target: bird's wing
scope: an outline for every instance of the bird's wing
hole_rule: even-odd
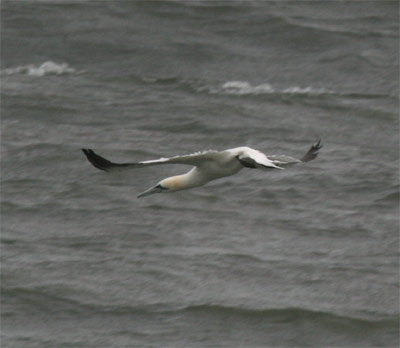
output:
[[[268,159],[272,161],[275,164],[279,166],[285,165],[294,164],[301,162],[299,159],[294,158],[290,156],[284,155],[268,155]]]
[[[95,167],[101,170],[108,171],[117,171],[127,169],[156,165],[173,163],[174,164],[183,164],[188,165],[197,166],[205,162],[213,159],[218,152],[212,150],[185,155],[180,156],[176,156],[168,158],[162,158],[154,160],[150,160],[133,163],[116,163],[112,162],[101,156],[97,154],[91,149],[82,149],[83,153],[84,153],[91,164]]]
[[[241,163],[244,166],[250,168],[270,168],[283,169],[276,164],[260,151],[249,148],[248,148],[240,154],[237,158]]]
[[[319,139],[316,143],[312,145],[305,155],[300,159],[297,159],[289,156],[283,155],[269,155],[268,158],[269,159],[276,165],[286,167],[284,166],[303,162],[308,162],[316,158],[318,154],[320,149],[322,148],[321,139]]]
[[[319,152],[323,145],[321,143],[321,139],[319,139],[317,143],[313,144],[308,151],[300,160],[300,161],[304,162],[308,162],[316,158]]]

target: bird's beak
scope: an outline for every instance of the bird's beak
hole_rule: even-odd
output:
[[[157,193],[161,193],[163,190],[163,189],[157,186],[156,186],[154,187],[153,187],[139,194],[137,197],[138,198],[146,196]]]

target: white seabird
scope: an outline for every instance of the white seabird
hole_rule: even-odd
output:
[[[137,198],[156,193],[173,192],[196,187],[201,186],[210,181],[223,177],[235,174],[245,167],[250,168],[277,169],[284,169],[285,166],[302,162],[308,162],[316,158],[322,146],[320,139],[308,151],[300,160],[289,156],[281,155],[266,156],[263,152],[247,147],[239,147],[222,151],[215,151],[211,150],[192,154],[131,163],[114,163],[100,156],[90,149],[82,149],[87,158],[92,165],[97,168],[108,172],[141,167],[164,164],[182,164],[194,166],[191,170],[185,174],[169,177],[160,181],[154,186],[139,194]]]

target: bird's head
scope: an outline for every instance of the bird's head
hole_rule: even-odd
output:
[[[167,190],[169,189],[163,186],[160,183],[155,186],[141,193],[137,196],[138,198],[146,196],[157,193],[161,193],[169,191]]]
[[[138,195],[138,198],[149,195],[157,193],[161,193],[177,191],[183,189],[182,184],[180,179],[179,176],[175,176],[177,177],[170,177],[163,180],[158,183],[158,184],[143,192]]]

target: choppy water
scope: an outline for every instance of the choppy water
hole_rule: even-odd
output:
[[[395,347],[399,345],[399,251],[398,34],[399,7],[397,1],[356,2],[166,1],[39,1],[1,1],[1,40],[1,116],[2,206],[1,253],[2,347],[220,347],[315,346]],[[137,161],[208,149],[220,150],[247,144],[270,154],[300,155],[321,135],[325,146],[316,162],[283,171],[269,173],[247,169],[234,176],[188,191],[136,199],[136,195],[166,176],[182,173],[186,167],[162,166],[110,175],[96,170],[85,159],[79,148],[90,147],[114,161]]]

